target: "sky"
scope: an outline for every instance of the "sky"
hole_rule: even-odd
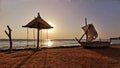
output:
[[[4,31],[6,30],[8,31],[7,27],[5,26],[9,25],[11,27],[12,31],[12,35],[13,39],[26,39],[26,33],[27,29],[26,28],[22,28],[22,26],[27,24],[28,23],[36,17],[38,12],[39,12],[42,18],[47,22],[54,27],[53,29],[49,29],[48,31],[49,36],[48,34],[49,39],[70,39],[76,37],[80,38],[84,32],[82,32],[84,31],[80,28],[85,25],[85,24],[84,20],[86,16],[89,24],[94,24],[99,36],[98,38],[107,39],[108,39],[111,37],[119,37],[120,35],[120,0],[0,0],[0,39],[4,39],[8,38],[6,35]],[[29,38],[33,38],[33,29],[29,29]],[[43,38],[46,38],[47,34],[47,31],[43,30],[44,31],[39,31],[43,33],[42,34]]]

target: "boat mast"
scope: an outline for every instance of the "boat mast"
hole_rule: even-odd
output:
[[[86,32],[86,43],[88,40],[88,32]],[[87,18],[85,18],[85,26],[87,26]]]

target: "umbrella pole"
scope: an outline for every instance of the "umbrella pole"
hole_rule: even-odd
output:
[[[39,48],[39,27],[37,30],[37,51]]]
[[[84,33],[86,33],[86,43],[88,40],[88,30]],[[85,18],[85,26],[87,26],[87,18]]]

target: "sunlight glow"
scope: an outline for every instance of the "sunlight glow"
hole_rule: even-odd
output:
[[[51,40],[47,40],[49,41],[46,43],[48,43],[48,47],[51,47],[53,43]]]
[[[49,21],[48,23],[54,28],[48,30],[50,34],[51,33],[54,33],[55,31],[55,26],[53,22]]]

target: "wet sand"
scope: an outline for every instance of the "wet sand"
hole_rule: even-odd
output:
[[[47,49],[43,49],[40,51],[35,52],[31,50],[13,51],[15,52],[10,53],[4,52],[0,52],[0,68],[120,68],[120,45],[112,45],[111,48],[101,48],[89,49],[85,49],[81,47],[69,48],[61,48]]]

